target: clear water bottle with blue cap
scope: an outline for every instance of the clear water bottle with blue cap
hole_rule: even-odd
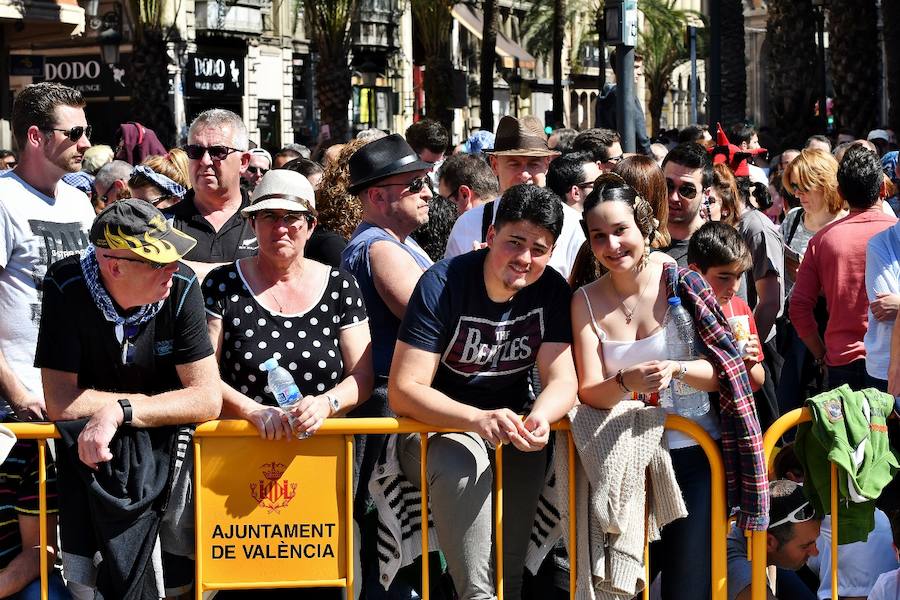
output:
[[[290,413],[290,408],[301,399],[300,391],[289,371],[279,365],[277,359],[271,358],[264,362],[262,366],[267,372],[268,387],[275,398],[278,405],[288,416],[293,430],[294,427],[294,418]]]
[[[699,357],[696,348],[697,339],[693,320],[688,312],[682,304],[679,297],[675,296],[668,299],[668,317],[666,321],[666,341],[670,360],[682,362],[692,361]],[[710,409],[709,397],[706,392],[693,388],[681,380],[673,377],[669,387],[671,402],[673,407],[678,414],[685,417],[694,418],[702,416],[708,413]]]

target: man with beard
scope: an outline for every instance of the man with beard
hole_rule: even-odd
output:
[[[668,229],[671,236],[671,244],[662,250],[674,258],[679,266],[688,267],[687,254],[689,240],[693,233],[703,225],[704,221],[700,213],[701,206],[708,200],[713,180],[713,163],[707,151],[698,144],[689,142],[680,144],[671,150],[666,156],[662,164],[668,192],[668,206],[669,210]]]
[[[43,279],[50,264],[65,257],[79,254],[88,244],[88,232],[95,215],[90,203],[82,192],[61,180],[65,174],[80,171],[84,152],[90,147],[90,129],[84,111],[85,101],[79,91],[57,83],[44,82],[27,87],[16,96],[12,114],[12,129],[20,152],[17,167],[0,174],[0,304],[3,317],[0,321],[0,398],[23,420],[43,419],[45,409],[40,372],[33,366],[40,314]]]

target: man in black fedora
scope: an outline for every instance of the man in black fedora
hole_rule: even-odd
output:
[[[498,199],[510,187],[517,184],[528,184],[544,187],[550,162],[561,153],[548,148],[546,135],[540,122],[534,116],[527,116],[520,119],[506,115],[500,121],[497,128],[493,150],[484,152],[489,155],[491,166],[499,181]],[[453,227],[447,245],[445,257],[450,258],[482,246],[486,239],[487,232],[496,212],[496,200],[470,210],[459,217]],[[580,214],[564,204],[564,224],[549,263],[567,279],[578,251],[585,239],[579,224]]]

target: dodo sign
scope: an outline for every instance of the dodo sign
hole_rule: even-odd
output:
[[[346,522],[348,518],[347,459],[348,447],[343,436],[323,436],[300,441],[277,442],[248,437],[197,437],[196,444],[197,576],[204,590],[255,587],[303,587],[307,585],[344,586],[347,569]]]

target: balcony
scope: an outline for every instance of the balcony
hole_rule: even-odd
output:
[[[239,0],[235,2],[219,0],[198,0],[195,4],[195,26],[198,31],[221,31],[261,35],[264,30],[264,15],[271,14],[271,0]]]

